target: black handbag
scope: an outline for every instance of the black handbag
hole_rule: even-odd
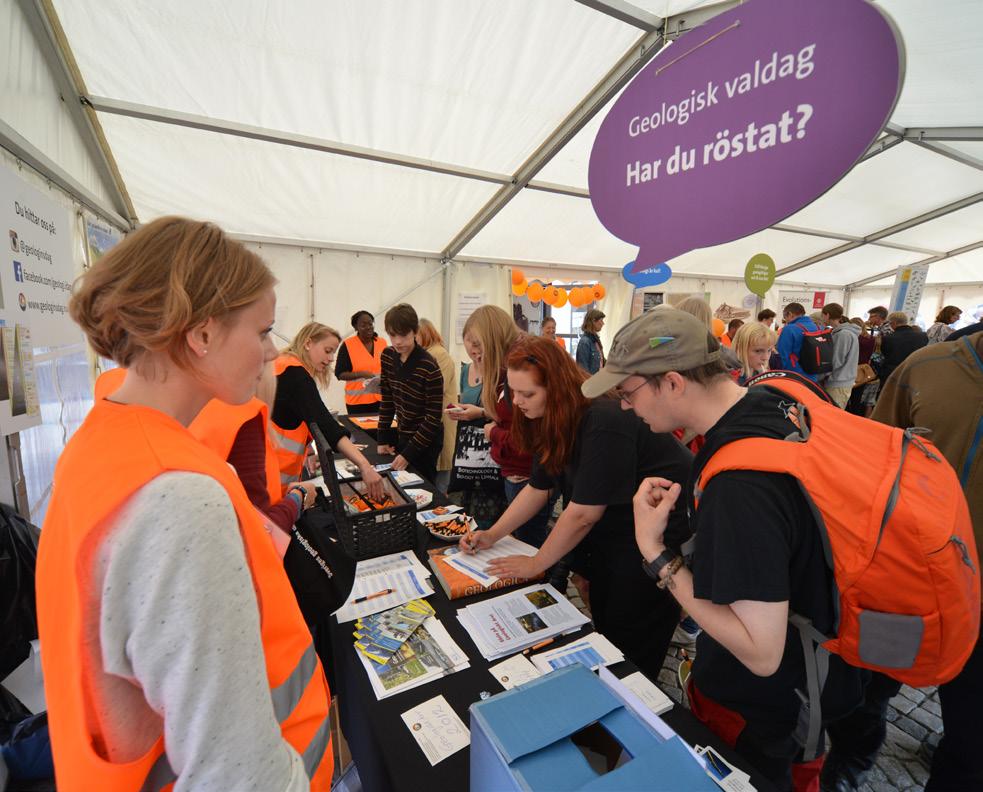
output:
[[[38,637],[35,586],[35,569],[40,532],[38,528],[24,519],[12,507],[0,503],[0,679],[4,678],[30,655],[30,642]]]
[[[283,560],[285,570],[297,597],[303,616],[309,625],[338,609],[347,601],[354,583],[356,561],[347,555],[341,544],[335,537],[334,518],[323,497],[318,495],[319,508],[307,509],[293,527],[291,540]]]

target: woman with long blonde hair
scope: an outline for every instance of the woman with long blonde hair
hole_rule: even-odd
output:
[[[506,381],[506,366],[509,353],[519,339],[525,337],[509,314],[497,306],[485,305],[473,312],[465,324],[463,335],[465,344],[472,348],[481,371],[482,393],[480,406],[462,406],[462,410],[451,414],[455,420],[485,420],[485,433],[491,445],[491,457],[499,464],[507,501],[511,503],[529,482],[532,470],[532,456],[518,447],[511,433],[513,418],[512,397]],[[539,548],[548,536],[548,520],[553,504],[547,504],[515,532],[517,538]]]
[[[383,484],[381,476],[352,442],[348,433],[328,411],[317,388],[327,386],[330,379],[330,368],[342,339],[337,330],[317,322],[310,322],[302,328],[274,362],[276,388],[270,423],[271,433],[279,461],[281,485],[284,492],[300,478],[312,438],[308,426],[316,423],[334,451],[339,452],[356,465],[371,497],[383,500]]]

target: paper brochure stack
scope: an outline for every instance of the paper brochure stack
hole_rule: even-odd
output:
[[[334,613],[340,624],[393,608],[416,599],[421,599],[433,594],[434,590],[429,581],[431,573],[410,550],[357,562],[354,584],[347,602]]]
[[[424,600],[415,600],[380,613],[370,615],[356,621],[354,634],[356,650],[375,662],[384,665],[400,648],[426,619],[434,615],[434,609]]]
[[[575,630],[590,620],[549,584],[530,586],[470,605],[458,611],[458,618],[484,657],[489,660],[495,660],[536,645],[547,639]]]
[[[377,699],[383,699],[469,667],[468,657],[453,640],[436,617],[430,616],[414,630],[410,637],[381,665],[360,652],[356,653],[365,669]]]

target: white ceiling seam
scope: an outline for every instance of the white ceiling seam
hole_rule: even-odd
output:
[[[646,34],[631,47],[608,73],[547,138],[514,174],[512,184],[503,187],[465,226],[446,246],[442,253],[444,259],[454,258],[523,188],[564,145],[572,139],[580,129],[658,53],[663,40],[659,32],[655,31]]]
[[[811,266],[815,264],[838,255],[871,243],[883,238],[977,203],[983,200],[983,192],[980,192],[881,230],[856,241],[850,242],[826,252],[818,254],[784,268],[776,272],[776,277]]]
[[[951,251],[927,258],[917,262],[913,262],[913,265],[931,264],[961,255],[971,251],[983,248],[983,240],[981,240]],[[894,269],[879,273],[846,285],[844,288],[849,289],[855,289],[875,282],[892,275],[898,270]]]
[[[133,145],[146,129],[115,125],[110,142],[143,221],[162,213],[206,214],[233,232],[267,242],[328,240],[317,247],[446,258],[457,247],[454,260],[549,261],[608,271],[622,267],[637,251],[609,235],[587,204],[587,158],[604,106],[576,131],[556,135],[582,104],[642,30],[669,38],[730,6],[682,0],[543,0],[540,5],[511,0],[435,0],[429,18],[417,24],[404,12],[371,21],[373,0],[355,7],[338,0],[299,0],[289,15],[270,8],[269,0],[246,0],[233,19],[220,6],[177,0],[163,6],[150,0],[108,0],[97,8],[93,0],[32,0],[57,6],[86,84],[96,99],[204,118],[214,135],[222,118],[267,133],[338,144],[324,153],[328,166],[290,157],[291,145],[265,151],[236,145],[219,167],[195,168],[224,143],[197,152],[198,138],[166,136],[173,144],[161,155],[157,135]],[[959,222],[931,223],[932,213],[983,191],[983,71],[977,68],[983,44],[973,32],[983,23],[983,4],[944,0],[928,9],[904,0],[882,0],[877,4],[894,17],[908,50],[907,78],[890,126],[855,167],[828,193],[765,233],[683,256],[669,262],[678,276],[714,278],[741,271],[752,238],[779,263],[780,270],[845,284],[899,264],[962,249],[980,215],[961,214]],[[348,47],[336,57],[311,48],[290,32],[319,29],[328,21],[327,40]],[[983,258],[954,258],[937,273],[983,280]],[[240,165],[273,196],[236,190]],[[532,222],[518,222],[512,204],[547,212]],[[409,184],[437,178],[475,187],[470,193],[446,183],[409,190]],[[412,108],[422,120],[388,113],[391,102]],[[483,127],[482,106],[502,118],[498,127]],[[565,57],[573,30],[580,34],[577,58]],[[210,54],[192,44],[204,31],[211,37]],[[563,98],[544,109],[542,85]],[[190,160],[178,180],[168,173],[181,158]],[[824,252],[823,238],[845,243]],[[345,167],[339,159],[366,163],[358,169]],[[270,211],[272,204],[291,207],[294,213]],[[550,47],[533,45],[547,33]],[[405,234],[415,224],[427,232]],[[432,59],[415,51],[441,53]],[[379,61],[379,47],[391,55]]]

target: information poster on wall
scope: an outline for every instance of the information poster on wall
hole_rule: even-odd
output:
[[[890,302],[890,311],[904,311],[911,320],[917,316],[925,285],[930,264],[914,264],[898,268]]]
[[[468,319],[475,310],[483,305],[487,304],[487,292],[460,292],[458,295],[456,320],[456,339],[461,339],[463,335],[464,326]]]
[[[25,430],[40,424],[42,420],[37,392],[32,343],[30,328],[22,324],[9,324],[0,327],[0,390],[0,434],[5,435]]]
[[[86,218],[86,242],[88,249],[88,262],[90,266],[94,264],[123,238],[123,234],[119,229],[100,220],[92,218]]]
[[[4,254],[0,260],[0,314],[7,326],[20,325],[30,327],[30,335],[36,347],[53,347],[79,343],[82,339],[81,332],[68,316],[67,307],[75,274],[72,247],[72,217],[70,211],[25,181],[8,168],[0,167],[0,232]]]

